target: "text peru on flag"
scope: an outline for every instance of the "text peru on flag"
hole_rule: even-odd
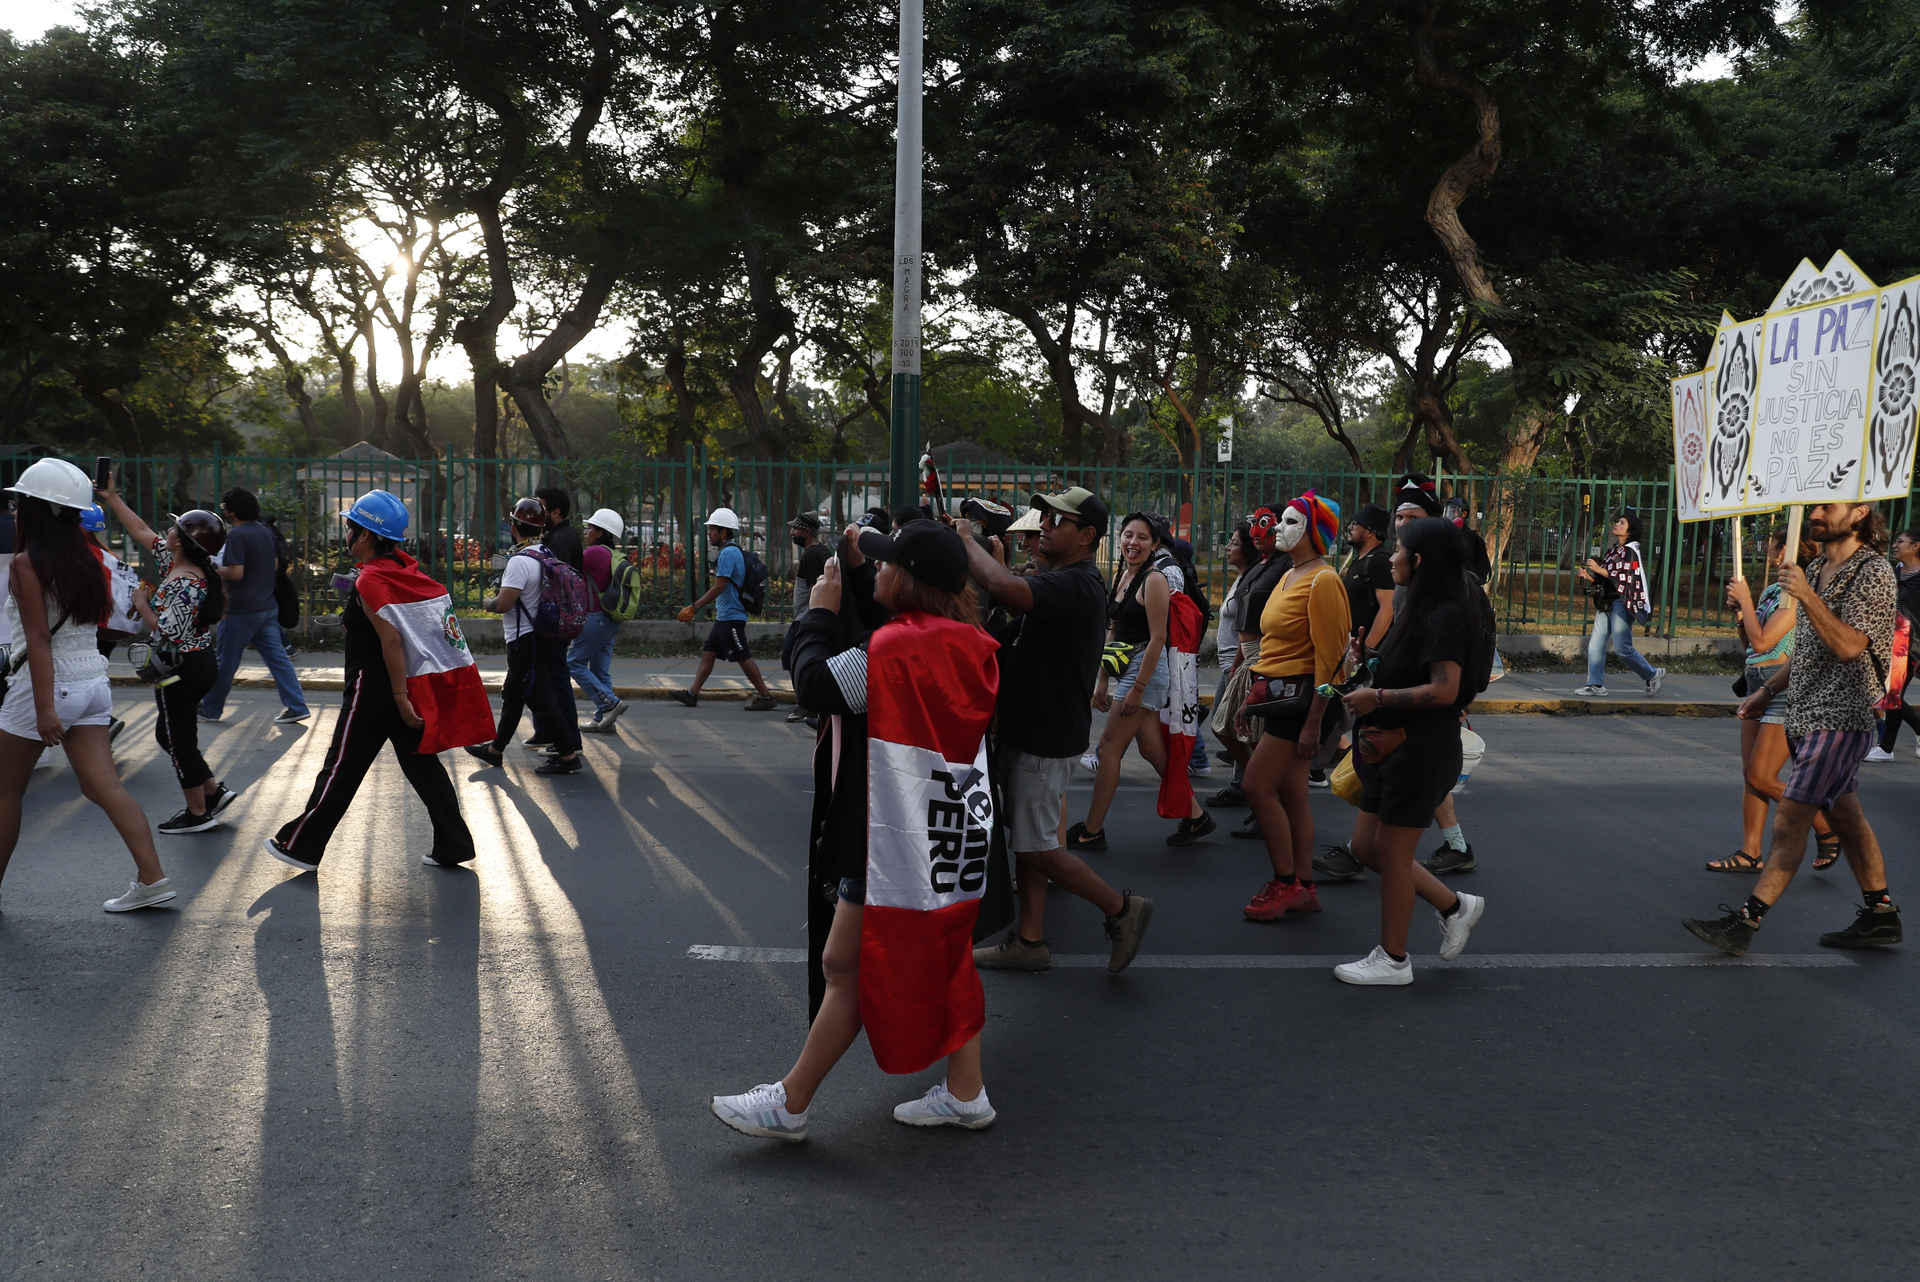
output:
[[[1763,316],[1746,322],[1724,317],[1715,337],[1708,370],[1674,381],[1676,468],[1705,442],[1695,519],[1829,501],[1870,501],[1907,494],[1914,466],[1916,431],[1916,371],[1920,369],[1920,276],[1881,288],[1842,253],[1836,252],[1823,270],[1803,260]]]

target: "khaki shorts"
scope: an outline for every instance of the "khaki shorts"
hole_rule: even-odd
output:
[[[1012,754],[1007,784],[1003,795],[1009,847],[1016,853],[1040,853],[1060,848],[1060,827],[1062,806],[1075,757],[1048,758],[1017,751]]]

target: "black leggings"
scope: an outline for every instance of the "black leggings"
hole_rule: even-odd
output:
[[[196,715],[199,703],[214,684],[218,674],[218,665],[212,647],[182,654],[174,670],[180,679],[155,691],[158,710],[155,727],[155,740],[169,755],[182,790],[202,785],[213,777],[198,748]]]
[[[1920,739],[1920,712],[1905,702],[1903,694],[1899,708],[1885,712],[1885,723],[1878,745],[1882,751],[1891,752],[1902,724],[1913,727],[1917,739]]]

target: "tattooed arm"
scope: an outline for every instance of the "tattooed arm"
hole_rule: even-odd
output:
[[[1422,710],[1450,707],[1459,697],[1461,665],[1449,659],[1430,664],[1428,684],[1410,688],[1381,690],[1364,687],[1343,697],[1355,717],[1366,715],[1380,708]]]

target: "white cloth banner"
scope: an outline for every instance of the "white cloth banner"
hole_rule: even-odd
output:
[[[984,739],[972,763],[945,761],[939,752],[870,737],[868,762],[869,812],[866,905],[933,911],[981,897],[985,886],[993,812]]]

